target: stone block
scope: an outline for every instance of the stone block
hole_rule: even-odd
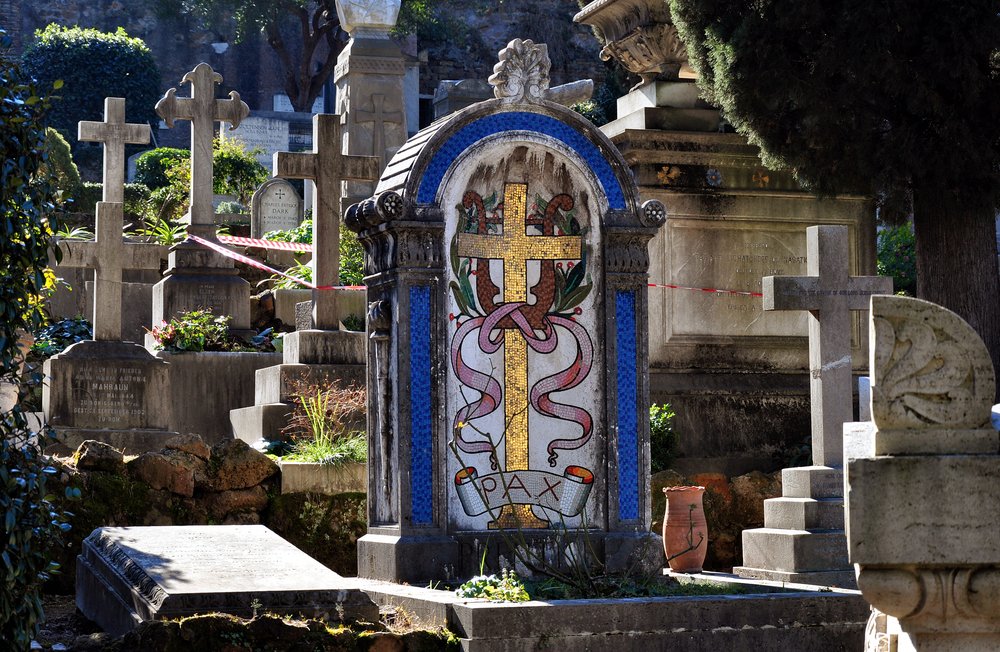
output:
[[[161,620],[217,611],[250,618],[257,604],[264,611],[282,614],[301,614],[335,622],[378,621],[378,609],[370,599],[356,588],[356,582],[337,575],[261,525],[241,526],[173,526],[117,528],[98,528],[84,541],[77,567],[77,606],[85,616],[113,635],[123,635],[144,620]],[[280,563],[280,572],[275,572],[275,563]]]
[[[813,498],[817,499],[843,496],[843,471],[836,468],[820,466],[808,466],[782,469],[782,496],[792,498]]]
[[[206,461],[210,458],[211,452],[211,448],[204,442],[200,436],[188,433],[176,436],[171,438],[164,443],[164,448],[168,450],[175,450],[184,452]]]
[[[118,474],[124,471],[125,466],[122,452],[109,444],[94,440],[86,440],[78,448],[75,455],[77,468],[81,470],[94,471],[101,471]]]
[[[284,363],[295,363],[327,365],[365,365],[367,358],[366,334],[362,332],[342,331],[300,330],[286,335],[284,339]]]
[[[666,82],[660,81],[642,85],[617,99],[617,116],[622,117],[645,108],[654,107],[693,108],[710,108],[699,96],[699,89],[694,81],[672,82]]]
[[[254,487],[279,472],[279,468],[275,462],[264,454],[250,447],[246,442],[237,439],[222,442],[213,446],[211,472],[205,486],[213,491],[224,491]]]
[[[1000,522],[984,513],[1000,503],[1000,455],[950,455],[946,456],[881,457],[853,460],[848,467],[847,485],[849,505],[847,528],[851,549],[851,562],[864,565],[901,564],[953,565],[970,566],[979,564],[994,565],[998,560],[997,543],[1000,539]]]
[[[288,425],[291,408],[287,403],[268,403],[244,408],[235,409],[230,411],[230,420],[234,437],[242,440],[252,445],[261,439],[272,440],[279,437],[283,428]]]
[[[839,571],[849,568],[846,539],[844,532],[811,532],[804,530],[782,530],[771,528],[759,528],[743,531],[743,568],[754,569],[764,569],[788,572]]]
[[[283,461],[280,466],[281,470],[281,494],[305,492],[331,495],[350,492],[365,493],[367,489],[367,467],[365,463],[353,463],[336,465],[302,462],[287,462]]]
[[[826,498],[822,499],[782,497],[764,500],[764,516],[767,527],[779,529],[800,530],[844,530],[844,511],[842,498]]]
[[[282,364],[257,371],[253,402],[258,405],[270,403],[287,402],[292,398],[293,387],[296,382],[325,383],[338,380],[345,386],[354,385],[363,386],[366,380],[366,366],[358,365],[326,364]]]
[[[717,131],[721,120],[719,111],[715,109],[652,107],[646,107],[608,123],[602,127],[602,131],[612,138],[631,130],[694,131]]]

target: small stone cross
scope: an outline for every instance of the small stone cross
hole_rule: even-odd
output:
[[[191,98],[176,98],[176,89],[170,88],[155,106],[157,114],[172,128],[174,120],[191,120],[191,182],[189,215],[192,227],[202,226],[198,235],[214,236],[214,220],[212,202],[212,183],[213,173],[212,142],[214,134],[214,123],[218,121],[231,123],[231,129],[236,129],[242,120],[249,115],[249,107],[241,100],[238,92],[230,91],[228,99],[215,99],[215,85],[222,82],[223,78],[206,63],[199,63],[193,70],[184,75],[180,84],[191,83]]]
[[[123,202],[123,187],[125,175],[125,144],[147,144],[150,139],[150,129],[148,124],[132,123],[125,123],[125,98],[105,97],[104,122],[88,121],[79,121],[78,126],[78,141],[103,142],[103,192],[102,197],[104,202]]]
[[[280,188],[275,192],[275,196],[280,200],[284,199],[285,194],[284,189]]]
[[[852,421],[851,311],[867,310],[870,294],[892,294],[892,279],[885,277],[850,277],[849,272],[849,243],[847,226],[824,226],[807,227],[807,276],[769,276],[763,278],[763,310],[809,310],[809,345],[813,464],[821,466],[839,466],[843,463],[842,424]]]
[[[373,123],[373,155],[378,158],[381,166],[385,153],[385,123],[403,124],[403,113],[398,111],[390,112],[384,112],[385,95],[381,94],[372,94],[372,101],[373,111],[358,111],[356,117],[357,123]]]
[[[275,152],[274,159],[275,176],[292,179],[307,179],[313,181],[315,188],[313,195],[313,255],[312,259],[313,281],[317,288],[339,284],[339,255],[342,182],[349,180],[360,181],[376,181],[379,174],[379,158],[368,156],[347,155],[341,154],[341,129],[340,116],[336,114],[318,114],[313,117],[313,152]],[[328,290],[313,290],[313,305],[312,328],[323,330],[337,330],[339,325],[335,294]]]

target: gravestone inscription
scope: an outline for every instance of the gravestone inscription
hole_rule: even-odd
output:
[[[278,230],[290,230],[296,228],[303,221],[303,206],[302,201],[295,189],[291,184],[283,179],[271,179],[262,184],[254,193],[251,203],[251,233],[253,238],[260,238],[267,232]]]

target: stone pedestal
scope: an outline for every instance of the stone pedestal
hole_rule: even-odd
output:
[[[229,411],[234,436],[252,444],[262,439],[273,440],[287,424],[291,410],[292,386],[295,382],[305,381],[323,383],[338,381],[344,386],[365,384],[365,332],[305,330],[291,333],[284,337],[283,363],[256,371],[254,405]]]
[[[872,425],[845,430],[847,521],[850,561],[857,566],[858,586],[867,600],[887,617],[886,632],[890,649],[899,651],[958,652],[1000,649],[1000,522],[995,517],[1000,501],[1000,433],[990,424],[990,406],[994,397],[995,377],[987,350],[973,330],[955,314],[929,302],[896,296],[872,298]]]
[[[168,430],[171,407],[169,403],[167,364],[156,358],[141,346],[131,343],[107,341],[84,341],[73,345],[44,363],[43,410],[46,421],[58,433],[60,450],[73,450],[86,439],[97,439],[133,454],[158,449],[163,441],[178,433]]]
[[[764,313],[760,296],[763,276],[801,274],[807,267],[806,227],[817,224],[842,225],[848,227],[847,260],[851,275],[871,274],[875,268],[874,212],[867,198],[846,196],[820,199],[800,189],[788,173],[766,170],[758,157],[758,150],[737,134],[719,132],[722,122],[717,111],[700,100],[693,80],[647,82],[618,100],[618,119],[602,127],[624,156],[635,175],[643,199],[658,199],[666,205],[668,221],[650,245],[650,281],[664,285],[650,290],[650,385],[652,401],[671,403],[677,414],[675,428],[684,433],[675,467],[681,472],[720,472],[732,475],[773,467],[783,452],[798,447],[809,428],[807,321],[805,313]],[[862,373],[865,367],[866,335],[861,316],[854,316],[849,325],[853,373]]]
[[[162,280],[153,287],[153,304],[152,317],[154,326],[189,311],[208,308],[216,316],[227,315],[231,317],[230,327],[238,333],[250,333],[250,287],[248,282],[240,277],[231,260],[189,240],[172,247],[168,259],[168,268]],[[188,228],[196,235],[214,240],[214,226],[199,229],[192,225]]]
[[[337,111],[345,120],[342,135],[342,153],[346,155],[370,155],[378,158],[382,169],[407,138],[404,99],[405,62],[398,45],[389,38],[388,32],[394,26],[399,8],[399,0],[390,0],[363,8],[359,3],[337,1],[337,6],[343,28],[351,34],[351,39],[339,55],[334,75],[337,91]],[[345,184],[344,205],[370,196],[375,188],[373,182],[351,181]]]

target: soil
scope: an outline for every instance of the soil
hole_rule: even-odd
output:
[[[36,639],[43,649],[67,649],[72,649],[74,641],[78,636],[101,632],[100,628],[77,611],[74,595],[45,595],[43,599],[45,621]],[[58,647],[60,643],[63,647]]]

